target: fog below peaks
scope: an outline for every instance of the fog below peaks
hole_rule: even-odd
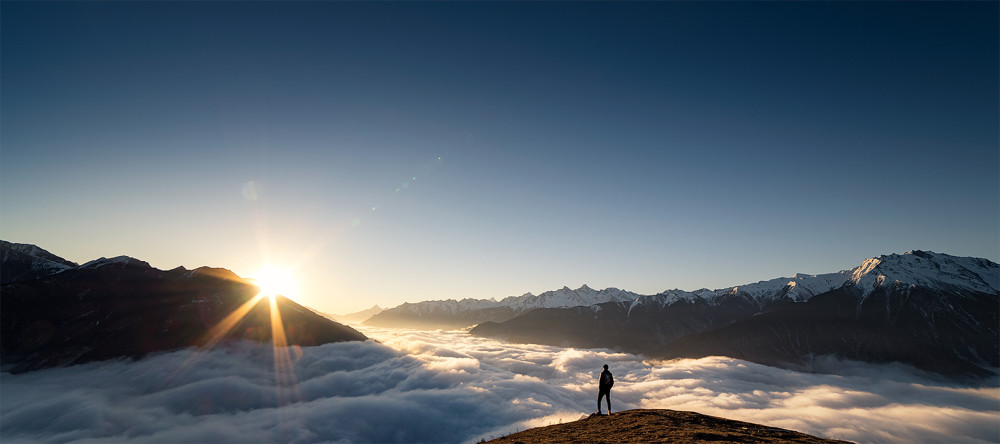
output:
[[[801,373],[721,357],[653,363],[631,354],[498,342],[461,333],[365,328],[363,333],[381,342],[341,343],[292,350],[294,377],[275,377],[274,355],[270,344],[235,343],[198,353],[193,348],[151,356],[135,362],[111,361],[14,375],[1,373],[0,439],[16,441],[70,442],[93,439],[111,442],[213,441],[248,442],[472,442],[542,425],[575,420],[596,410],[597,376],[606,362],[617,380],[612,393],[614,410],[660,408],[691,411],[796,430],[828,438],[867,442],[1000,442],[1000,388],[956,386],[906,367],[826,360],[819,363],[834,374]]]

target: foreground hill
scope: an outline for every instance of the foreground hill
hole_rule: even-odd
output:
[[[574,422],[535,428],[488,441],[493,444],[534,443],[650,443],[658,442],[681,443],[730,442],[759,443],[845,443],[845,441],[829,440],[798,432],[751,423],[732,420],[690,412],[667,410],[643,410],[617,412],[609,416],[592,415]]]
[[[502,322],[485,322],[472,329],[470,334],[516,342],[594,348],[613,348],[663,359],[726,356],[780,367],[813,371],[814,357],[825,355],[874,363],[901,362],[957,379],[972,380],[993,375],[1000,364],[1000,266],[988,260],[921,251],[870,258],[851,270],[822,275],[777,279],[724,290],[685,292],[679,290],[638,298],[628,303],[612,302],[583,307],[538,309]]]
[[[159,270],[140,260],[123,256],[110,259],[103,258],[77,266],[33,245],[3,243],[2,258],[15,258],[18,273],[0,287],[0,358],[6,371],[18,372],[116,358],[137,358],[150,353],[190,346],[201,346],[218,339],[272,340],[272,320],[268,298],[260,299],[226,331],[212,329],[260,292],[253,282],[224,269],[203,267],[191,271],[181,267],[167,271]],[[343,341],[366,340],[365,336],[353,329],[329,320],[280,295],[275,300],[288,344],[307,346]],[[38,260],[30,258],[32,253],[40,255]],[[7,269],[6,261],[0,267]]]

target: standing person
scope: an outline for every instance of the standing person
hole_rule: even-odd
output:
[[[601,414],[601,398],[605,396],[608,409],[608,415],[611,415],[611,409],[610,390],[614,384],[614,380],[612,374],[608,369],[609,368],[606,363],[603,367],[604,371],[600,374],[599,381],[598,412],[596,413]]]

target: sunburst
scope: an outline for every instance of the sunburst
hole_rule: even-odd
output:
[[[294,276],[290,270],[273,267],[266,267],[252,280],[259,289],[259,292],[225,317],[206,334],[202,349],[210,349],[223,339],[240,321],[264,299],[268,298],[272,344],[274,355],[275,379],[278,401],[281,406],[299,398],[296,379],[294,373],[292,358],[287,340],[286,333],[277,300],[278,296],[288,297],[295,295],[297,288]]]
[[[292,270],[288,268],[282,268],[271,266],[266,266],[254,275],[253,279],[259,287],[262,294],[271,298],[279,295],[291,298],[295,298],[298,288],[297,281]]]

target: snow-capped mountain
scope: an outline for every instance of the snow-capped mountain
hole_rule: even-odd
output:
[[[851,270],[850,282],[866,296],[886,285],[900,285],[914,287],[918,286],[949,291],[995,292],[1000,291],[1000,268],[997,264],[985,259],[968,257],[958,257],[945,254],[917,250],[901,254],[886,255],[865,260],[861,265]]]
[[[384,311],[368,319],[365,323],[378,326],[401,326],[421,328],[461,328],[487,321],[497,321],[509,319],[522,313],[539,308],[560,308],[595,305],[610,302],[631,302],[642,295],[614,288],[595,290],[586,285],[574,290],[567,287],[535,295],[528,293],[521,296],[510,296],[498,301],[494,299],[475,299],[426,301],[418,303],[406,303]]]
[[[107,266],[114,266],[125,267],[131,264],[138,264],[147,267],[151,267],[149,263],[127,256],[122,255],[117,257],[109,258],[101,257],[101,258],[89,261],[79,266],[80,269],[91,268],[97,268]]]
[[[639,297],[629,303],[604,303],[596,306],[533,310],[500,322],[483,322],[469,333],[513,341],[583,347],[609,347],[665,358],[723,355],[771,365],[810,369],[814,356],[827,355],[872,362],[898,361],[950,376],[977,377],[994,374],[1000,363],[1000,266],[988,260],[921,251],[870,258],[853,269],[835,273],[775,279],[721,290],[671,291]]]
[[[767,310],[770,306],[787,302],[805,302],[817,295],[828,292],[851,283],[871,291],[883,282],[898,282],[917,285],[936,282],[941,286],[968,286],[979,291],[991,288],[987,281],[995,282],[998,278],[995,269],[991,272],[983,259],[957,257],[929,252],[914,251],[901,255],[897,254],[868,259],[853,269],[817,275],[799,274],[714,290],[704,289],[689,291],[677,289],[669,290],[653,295],[644,295],[615,288],[595,290],[585,285],[575,290],[568,287],[535,295],[528,293],[521,296],[510,296],[498,301],[494,299],[454,299],[406,303],[385,311],[365,322],[374,325],[425,328],[459,328],[487,321],[501,322],[535,309],[583,307],[613,302],[629,302],[628,313],[638,307],[665,307],[679,302],[691,304],[697,301],[715,306],[734,300],[741,300],[750,305],[749,309],[758,312]]]
[[[64,259],[34,245],[13,243],[0,240],[0,260],[4,266],[0,270],[0,284],[34,279],[76,267],[76,263]]]
[[[601,290],[594,290],[585,284],[574,290],[567,287],[552,291],[548,291],[535,296],[530,293],[517,297],[507,297],[496,303],[500,306],[506,306],[516,311],[524,311],[537,308],[556,308],[594,305],[609,302],[619,302],[632,301],[641,295],[612,287]]]
[[[366,323],[381,326],[402,326],[414,328],[461,328],[487,321],[500,322],[536,309],[563,308],[594,306],[611,302],[630,304],[630,308],[645,306],[666,306],[678,302],[701,301],[710,304],[717,304],[724,300],[736,298],[744,300],[761,310],[774,303],[786,301],[803,302],[818,294],[826,292],[845,284],[851,278],[851,270],[818,275],[797,274],[790,278],[780,278],[716,290],[701,289],[692,292],[675,289],[652,295],[644,295],[615,288],[596,290],[584,285],[574,290],[567,287],[535,295],[531,293],[500,299],[474,299],[425,301],[417,303],[404,303],[369,319]]]
[[[760,311],[773,304],[783,302],[804,302],[819,294],[824,293],[844,285],[851,278],[851,271],[841,271],[834,273],[815,275],[797,274],[790,278],[785,277],[715,290],[702,289],[691,292],[677,289],[664,291],[655,295],[640,296],[630,302],[629,311],[637,307],[666,306],[679,302],[688,303],[699,301],[712,305],[718,305],[729,299],[741,299],[755,306]]]
[[[257,294],[259,288],[226,269],[204,267],[188,270],[182,267],[167,271],[156,269],[143,261],[125,256],[99,259],[77,266],[35,246],[5,243],[0,269],[6,271],[13,267],[28,270],[0,287],[0,358],[5,370],[15,372],[115,358],[135,358],[150,353],[183,347],[203,345],[214,337],[208,333],[224,319]],[[366,339],[364,335],[351,328],[329,320],[282,296],[275,299],[289,344],[318,345],[323,343]],[[271,315],[268,303],[257,303],[220,338],[271,341]]]

